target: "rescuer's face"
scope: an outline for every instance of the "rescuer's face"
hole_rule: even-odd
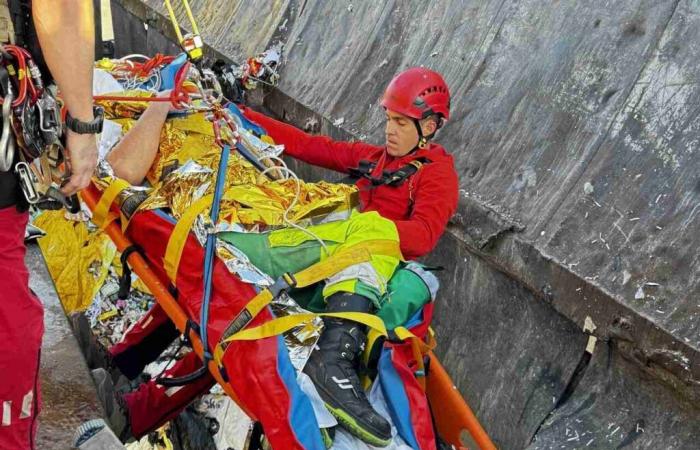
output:
[[[387,151],[391,156],[398,157],[404,156],[417,146],[419,137],[416,127],[412,118],[406,116],[390,110],[386,110],[386,126],[385,130]]]

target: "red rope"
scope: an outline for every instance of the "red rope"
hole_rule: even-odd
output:
[[[188,93],[184,88],[184,85],[191,63],[186,61],[177,71],[174,78],[174,88],[172,89],[169,97],[141,97],[119,96],[110,96],[100,95],[92,97],[95,100],[100,100],[122,102],[171,102],[171,103],[175,109],[184,109],[182,103],[186,104],[190,102],[190,97]],[[173,57],[162,57],[167,59]]]

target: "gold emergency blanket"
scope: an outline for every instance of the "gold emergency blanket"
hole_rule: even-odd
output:
[[[220,216],[222,223],[238,224],[248,228],[285,226],[284,216],[287,209],[287,220],[294,222],[352,209],[357,204],[357,189],[350,185],[323,182],[309,183],[291,178],[273,182],[232,149],[227,170],[226,191],[234,191],[229,200],[222,202]],[[204,195],[213,193],[216,173],[222,149],[215,141],[212,123],[205,117],[205,113],[194,113],[186,116],[168,119],[162,129],[158,154],[146,177],[153,188],[138,210],[169,208],[172,215],[178,220],[194,201]],[[128,132],[137,120],[133,118],[113,118],[122,128],[123,132]],[[117,114],[118,110],[105,101],[106,110]]]
[[[64,211],[45,211],[34,220],[34,224],[46,232],[46,236],[39,239],[38,242],[50,273],[66,313],[84,310],[89,307],[100,288],[103,284],[116,253],[116,247],[106,234],[89,230],[85,222],[68,221],[64,217]]]

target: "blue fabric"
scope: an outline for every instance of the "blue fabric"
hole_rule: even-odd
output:
[[[174,87],[174,79],[177,72],[187,61],[187,56],[185,53],[181,53],[169,64],[161,69],[160,73],[161,77],[161,84],[160,89],[161,91],[175,88]]]
[[[267,134],[263,128],[246,118],[234,103],[227,104],[227,109],[233,114],[240,118],[243,124],[244,128],[251,131],[258,136],[261,136]]]
[[[318,423],[317,423],[311,402],[299,386],[296,380],[296,373],[289,356],[283,336],[277,336],[278,344],[278,360],[277,365],[279,374],[287,388],[290,396],[290,414],[289,418],[290,424],[299,442],[306,450],[325,450],[325,446],[322,439]]]
[[[405,328],[409,329],[420,324],[424,321],[423,314],[423,308],[420,308],[407,322],[404,326]]]
[[[390,415],[399,435],[406,443],[414,449],[420,450],[412,424],[409,401],[401,379],[394,366],[391,357],[391,350],[387,348],[383,348],[378,364],[378,378]]]
[[[208,321],[209,305],[211,296],[213,271],[216,243],[216,234],[208,234],[205,248],[204,273],[204,288],[203,299],[200,312],[200,323],[201,337],[204,355],[204,365],[206,366],[207,360],[211,359],[211,355],[208,344]],[[211,220],[214,225],[218,222],[220,203],[224,190],[227,169],[230,152],[230,146],[224,144],[218,166],[216,183],[210,215]]]
[[[174,218],[174,217],[166,213],[161,209],[157,209],[152,211],[163,219],[173,224],[176,224],[177,222]]]

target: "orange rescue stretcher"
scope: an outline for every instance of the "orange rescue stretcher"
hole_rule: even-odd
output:
[[[444,440],[458,449],[475,448],[486,450],[496,448],[491,440],[435,355],[430,351],[430,370],[427,376],[426,392],[431,404],[440,406],[433,410],[438,433]],[[128,263],[149,289],[157,301],[181,333],[186,332],[188,317],[181,307],[149,266],[148,262],[137,252],[132,252],[128,257]],[[113,221],[104,228],[120,253],[131,246],[132,242],[128,239],[117,222]],[[209,361],[208,366],[210,372],[224,390],[251,418],[256,419],[238,400],[231,386],[225,379],[215,361]],[[99,201],[98,190],[93,186],[81,192],[81,198],[93,212]],[[190,329],[188,337],[194,350],[201,359],[203,354],[203,347],[198,335]]]

